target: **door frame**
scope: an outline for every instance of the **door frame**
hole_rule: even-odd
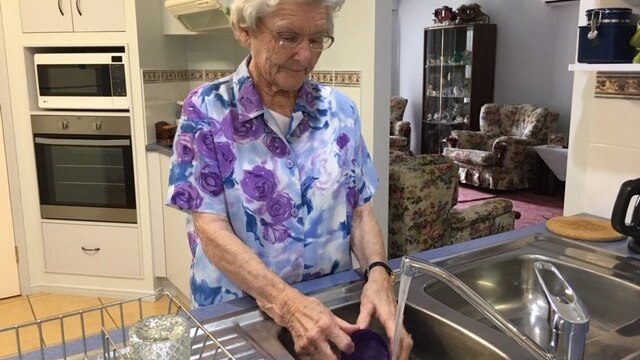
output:
[[[20,185],[18,167],[18,160],[14,135],[13,116],[10,98],[10,90],[6,55],[7,57],[8,53],[5,45],[4,34],[4,26],[2,18],[2,10],[0,7],[0,100],[2,115],[2,122],[7,170],[14,236],[14,242],[18,249],[19,262],[18,263],[18,272],[21,295],[27,295],[31,293],[29,272],[24,229],[23,214],[20,198]],[[19,56],[15,54],[12,56]]]

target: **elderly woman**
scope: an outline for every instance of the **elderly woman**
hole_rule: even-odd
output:
[[[342,93],[307,79],[321,54],[333,44],[333,17],[345,0],[236,0],[231,7],[231,20],[236,37],[251,53],[229,77],[196,88],[185,98],[181,122],[174,143],[168,203],[188,213],[187,234],[193,257],[191,278],[192,306],[199,307],[249,295],[255,299],[259,307],[277,322],[291,331],[298,354],[305,358],[336,359],[331,347],[350,353],[355,347],[348,334],[358,329],[367,327],[376,315],[393,341],[396,303],[389,275],[380,227],[373,214],[371,202],[378,180],[360,130],[360,120],[355,104]],[[355,325],[337,317],[316,298],[306,296],[289,284],[352,269],[350,249],[367,270],[368,279],[362,291],[361,312]],[[410,337],[403,331],[400,356],[407,359],[412,343]]]

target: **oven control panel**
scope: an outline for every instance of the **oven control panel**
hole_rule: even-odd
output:
[[[83,135],[99,135],[122,136],[127,136],[131,135],[130,120],[129,116],[78,116],[56,115],[31,115],[32,130],[34,134],[60,134]]]

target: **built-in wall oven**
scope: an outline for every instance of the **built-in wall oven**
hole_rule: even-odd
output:
[[[110,222],[136,223],[135,180],[134,181],[130,120],[129,116],[76,116],[54,115],[32,115],[31,120],[34,139],[41,214],[42,218]]]

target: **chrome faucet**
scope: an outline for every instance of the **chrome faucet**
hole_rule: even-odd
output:
[[[548,344],[539,344],[509,321],[490,304],[455,276],[442,268],[430,262],[412,257],[403,257],[400,272],[413,278],[419,270],[443,282],[459,294],[493,323],[501,330],[539,359],[577,360],[583,358],[587,332],[589,328],[589,315],[585,307],[554,265],[548,262],[538,261],[534,262],[534,270],[548,302]]]

